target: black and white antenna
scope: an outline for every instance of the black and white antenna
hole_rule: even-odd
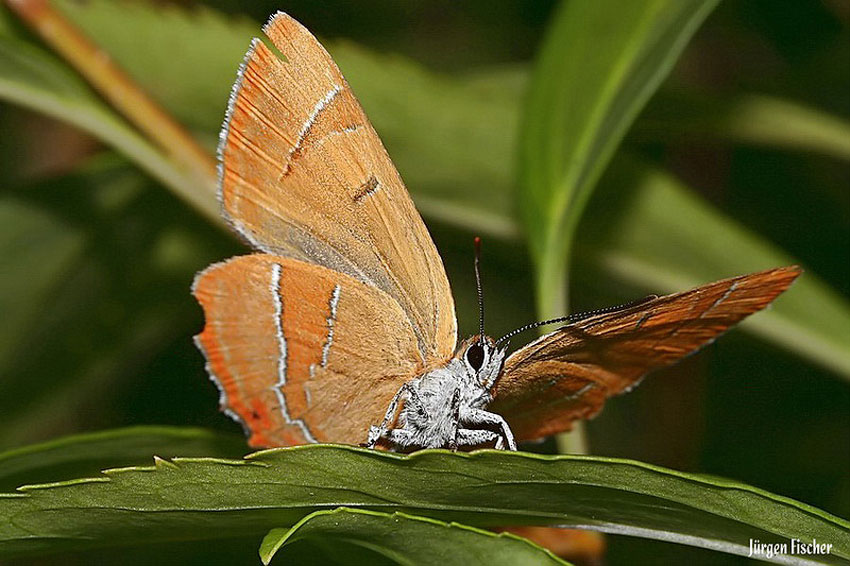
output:
[[[596,315],[605,314],[622,310],[639,305],[658,298],[658,295],[650,295],[643,298],[623,304],[568,315],[552,319],[531,323],[523,326],[510,332],[496,341],[497,346],[516,335],[528,330],[551,324],[576,322]]]
[[[478,302],[479,312],[479,332],[480,340],[483,341],[484,333],[484,304],[483,295],[480,272],[481,240],[477,235],[474,239],[474,247],[475,251],[474,258],[474,268],[475,272]]]

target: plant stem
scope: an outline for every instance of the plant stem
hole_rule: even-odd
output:
[[[563,246],[556,243],[547,248],[537,266],[537,308],[538,316],[542,319],[551,318],[568,314],[569,310],[568,304],[569,290],[568,268],[571,260],[570,251]],[[588,445],[583,421],[575,421],[571,431],[557,435],[556,440],[559,454],[588,454]],[[562,233],[562,237],[566,239],[567,235]]]

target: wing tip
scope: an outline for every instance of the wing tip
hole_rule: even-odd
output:
[[[284,41],[289,42],[293,42],[299,39],[320,45],[318,41],[315,37],[307,28],[294,18],[285,12],[279,10],[271,15],[262,28],[263,33],[270,39],[275,48],[281,51],[280,55],[287,56],[283,52],[285,45],[283,45]]]
[[[302,27],[300,23],[287,13],[281,10],[278,10],[271,15],[270,15],[266,22],[262,27],[262,32],[268,36],[270,32],[288,25],[295,25]]]
[[[804,271],[799,265],[790,265],[770,269],[748,275],[741,276],[734,279],[750,279],[764,285],[769,286],[772,291],[771,301],[789,288]]]
[[[234,218],[228,209],[227,202],[225,155],[227,151],[231,129],[231,123],[239,103],[247,70],[252,64],[260,47],[271,48],[278,58],[286,57],[280,50],[280,46],[275,42],[275,38],[291,36],[294,30],[298,33],[313,37],[308,30],[293,18],[282,11],[277,11],[269,17],[268,21],[263,25],[262,31],[272,42],[268,44],[258,37],[253,38],[236,72],[236,78],[231,89],[225,111],[225,116],[220,131],[216,150],[217,166],[217,179],[216,196],[219,203],[221,215],[228,225],[248,244],[258,250],[270,252],[269,246],[260,245],[257,237],[241,222]]]
[[[791,265],[778,267],[766,270],[762,273],[772,273],[785,275],[790,277],[793,279],[797,277],[804,272],[803,268],[795,263]]]
[[[782,268],[777,268],[788,274],[792,282],[798,277],[803,274],[805,270],[799,265],[794,264],[794,265],[787,266]]]
[[[302,24],[296,19],[282,10],[278,10],[269,17],[267,21],[262,27],[262,32],[272,40],[276,37],[291,37],[295,34],[299,34],[311,39],[315,40],[313,34]]]

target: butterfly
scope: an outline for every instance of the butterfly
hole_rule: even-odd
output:
[[[452,295],[441,258],[384,147],[335,63],[310,32],[285,13],[274,14],[263,29],[274,48],[255,38],[237,74],[219,143],[219,196],[225,220],[260,253],[232,258],[198,273],[192,291],[204,310],[207,323],[195,341],[207,360],[207,370],[220,391],[220,408],[244,427],[252,446],[263,447],[319,442],[380,445],[399,450],[488,446],[514,450],[518,440],[535,439],[570,429],[572,421],[596,415],[607,398],[631,389],[648,372],[675,362],[709,342],[748,315],[762,309],[788,287],[801,271],[796,267],[779,268],[715,282],[688,291],[555,320],[562,326],[508,355],[507,342],[515,332],[497,341],[481,332],[457,344],[457,325]]]

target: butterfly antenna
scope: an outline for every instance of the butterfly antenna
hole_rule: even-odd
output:
[[[474,267],[475,273],[479,312],[479,322],[480,340],[483,341],[484,333],[484,306],[483,293],[481,281],[480,270],[481,242],[481,238],[476,236],[474,239]]]
[[[596,315],[605,314],[622,310],[642,304],[658,298],[658,295],[653,294],[624,304],[587,311],[568,315],[552,319],[531,323],[523,326],[510,332],[496,341],[496,346],[516,335],[531,329],[551,324],[570,322],[576,322]]]

